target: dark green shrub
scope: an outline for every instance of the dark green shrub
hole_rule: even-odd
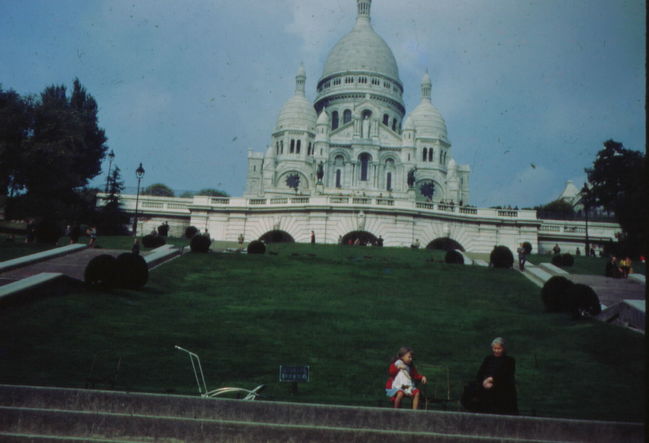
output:
[[[462,254],[458,251],[456,250],[450,250],[446,252],[445,257],[445,263],[454,264],[459,264],[463,265],[464,263],[464,258]]]
[[[557,254],[552,257],[552,264],[559,267],[569,267],[573,266],[574,262],[574,259],[572,255],[568,253],[563,253],[565,254]]]
[[[79,239],[81,235],[81,230],[80,226],[76,225],[75,225],[71,227],[69,237],[70,241],[74,243],[78,242]]]
[[[190,247],[192,252],[205,253],[209,252],[209,248],[211,243],[211,240],[209,236],[202,235],[198,234],[193,237],[190,242]]]
[[[190,239],[191,239],[196,235],[199,233],[199,229],[193,226],[190,226],[185,229],[185,238]]]
[[[522,246],[524,250],[526,255],[532,254],[531,253],[533,248],[531,244],[532,243],[525,241]]]
[[[256,240],[249,243],[247,249],[248,254],[264,254],[266,250],[265,244],[258,240]]]
[[[157,235],[147,234],[149,235],[145,235],[142,239],[142,246],[149,248],[156,248],[165,245],[166,242],[163,236]]]
[[[63,230],[56,222],[48,220],[44,220],[36,225],[34,233],[35,238],[38,243],[56,243],[63,234]]]
[[[498,268],[505,268],[507,269],[512,268],[514,262],[514,258],[511,251],[507,246],[495,246],[490,255],[490,263],[493,267]]]
[[[169,229],[169,225],[165,222],[157,227],[157,231],[160,236],[165,237],[168,235]]]
[[[119,287],[130,289],[139,289],[143,287],[148,280],[148,266],[143,257],[137,254],[129,253],[123,253],[117,257],[115,264],[116,282]]]
[[[107,287],[112,287],[115,282],[116,260],[113,256],[106,254],[102,254],[91,259],[86,266],[84,274],[84,280],[87,285],[97,285]]]
[[[566,310],[574,319],[582,317],[595,316],[601,312],[601,306],[598,296],[592,288],[584,284],[574,284],[568,289],[568,293]]]
[[[561,312],[566,310],[569,303],[568,300],[569,295],[568,294],[574,284],[573,282],[562,276],[554,276],[548,279],[541,290],[541,295],[543,303],[547,312]]]

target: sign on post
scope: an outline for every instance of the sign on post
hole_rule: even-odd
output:
[[[309,382],[310,368],[308,365],[294,366],[280,365],[279,370],[279,382],[291,382],[291,390],[293,394],[297,394],[298,390],[298,382]]]

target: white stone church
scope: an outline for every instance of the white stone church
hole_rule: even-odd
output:
[[[248,153],[249,166],[245,197],[255,198],[300,195],[354,195],[434,202],[446,202],[463,205],[469,202],[469,165],[457,165],[452,156],[445,121],[431,101],[431,81],[428,73],[424,73],[421,85],[421,103],[407,115],[403,99],[403,87],[395,58],[390,48],[371,26],[371,0],[357,0],[356,25],[330,51],[318,83],[315,101],[311,103],[305,96],[305,71],[301,65],[295,78],[295,93],[283,106],[277,120],[271,143],[264,154],[253,152]]]
[[[514,251],[521,242],[530,241],[534,251],[545,252],[558,243],[564,251],[575,251],[588,235],[592,244],[614,240],[618,224],[590,222],[586,227],[582,221],[539,220],[535,210],[477,208],[469,205],[469,165],[457,165],[453,159],[445,121],[431,101],[431,81],[427,73],[422,73],[421,102],[408,114],[402,99],[404,88],[393,52],[371,26],[371,0],[357,0],[357,17],[352,30],[338,41],[327,57],[313,103],[305,97],[305,69],[300,65],[295,78],[295,91],[281,109],[268,147],[263,153],[249,151],[246,189],[242,197],[220,197],[198,196],[187,198],[120,195],[121,203],[129,213],[138,212],[138,235],[149,232],[163,222],[169,222],[171,235],[180,236],[189,225],[209,232],[213,240],[236,242],[240,235],[252,240],[308,242],[313,234],[319,243],[347,242],[359,238],[371,243],[381,238],[386,246],[450,247],[472,252],[487,253],[496,245],[505,245]]]

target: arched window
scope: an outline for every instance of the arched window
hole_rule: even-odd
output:
[[[298,139],[297,141],[296,148],[296,153],[298,154],[300,153],[301,145],[301,140]]]
[[[427,157],[427,148],[424,148],[423,151],[422,160],[425,161],[426,161]]]
[[[442,165],[443,163],[443,152],[444,151],[440,150],[439,159],[439,161]]]
[[[431,162],[433,162],[434,156],[434,150],[435,149],[431,148],[429,150],[429,155],[428,160]]]
[[[359,158],[361,168],[360,175],[360,180],[363,181],[367,181],[368,179],[368,175],[370,156],[366,153],[362,153]]]
[[[338,169],[336,171],[336,176],[335,180],[336,184],[335,183],[336,188],[341,188],[341,171],[342,170]]]
[[[309,142],[308,147],[308,154],[306,155],[311,155],[313,154],[312,149],[312,144],[313,143]]]
[[[392,125],[392,130],[395,131],[396,131],[397,126],[397,122],[396,118],[393,118]]]
[[[386,178],[386,189],[387,191],[391,191],[392,189],[392,173],[390,172],[388,172]]]
[[[283,149],[284,147],[283,140],[280,140],[280,154],[283,154]]]
[[[346,109],[343,114],[343,124],[345,124],[351,121],[352,113],[351,115],[351,110],[347,109]]]
[[[388,114],[384,114],[383,117],[383,124],[387,126],[389,125],[389,116]]]
[[[279,142],[276,142],[276,154],[279,155],[280,153],[280,146]]]
[[[339,115],[337,111],[333,111],[332,116],[331,124],[332,126],[332,130],[334,130],[338,128],[339,124]]]
[[[290,144],[290,153],[294,153],[295,145],[295,140],[293,139],[291,139]]]

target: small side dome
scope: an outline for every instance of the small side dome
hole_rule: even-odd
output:
[[[314,131],[317,117],[316,112],[311,102],[305,96],[304,88],[306,77],[305,70],[301,64],[296,76],[296,84],[295,95],[288,100],[284,105],[277,119],[276,130],[291,129]]]
[[[417,132],[417,137],[432,137],[447,142],[447,130],[445,122],[441,114],[431,103],[431,83],[429,74],[426,72],[423,77],[421,87],[422,98],[420,104],[414,109],[409,118],[413,120],[415,128]]]

